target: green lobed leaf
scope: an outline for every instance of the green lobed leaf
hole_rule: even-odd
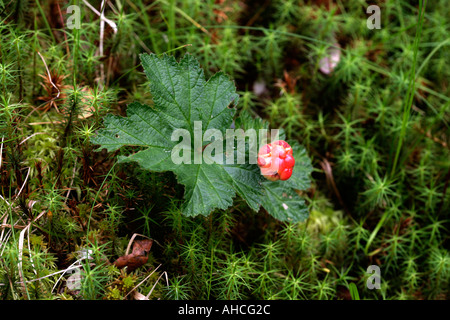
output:
[[[136,102],[129,105],[127,109],[127,117],[108,115],[104,120],[105,128],[101,129],[91,142],[113,152],[124,146],[135,146],[143,149],[128,156],[118,158],[122,162],[136,161],[146,170],[163,172],[168,171],[174,172],[178,180],[185,188],[183,211],[186,216],[205,215],[216,209],[226,209],[231,206],[236,195],[241,196],[253,210],[258,211],[261,205],[272,215],[280,220],[296,222],[305,220],[308,216],[307,208],[304,202],[296,193],[294,189],[305,189],[309,187],[309,177],[311,166],[305,150],[297,144],[293,144],[296,160],[296,164],[292,178],[286,181],[270,182],[263,178],[256,164],[232,164],[204,163],[198,164],[190,163],[174,164],[171,157],[172,150],[180,142],[171,140],[172,132],[176,129],[187,129],[193,142],[195,121],[201,121],[203,134],[209,129],[217,129],[225,136],[225,131],[231,127],[238,98],[234,83],[224,74],[219,72],[206,81],[203,72],[195,58],[187,54],[178,62],[172,57],[141,54],[141,62],[149,82],[154,104],[153,108]],[[268,127],[262,121],[248,116],[237,119],[236,124],[246,129]],[[225,149],[222,153],[213,156],[226,159]],[[189,158],[194,159],[192,150]]]
[[[279,220],[294,223],[306,221],[309,215],[307,206],[304,200],[299,197],[295,190],[283,184],[276,182],[267,182],[263,184],[264,188],[263,206],[268,212],[272,216]]]

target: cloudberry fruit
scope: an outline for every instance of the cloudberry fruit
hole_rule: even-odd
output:
[[[287,180],[291,177],[293,168],[295,164],[295,160],[293,156],[293,152],[291,146],[286,142],[282,140],[278,140],[270,144],[267,144],[261,147],[259,151],[258,156],[257,162],[263,176],[272,181],[281,180]]]

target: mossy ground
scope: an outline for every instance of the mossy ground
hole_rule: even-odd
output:
[[[427,1],[422,20],[419,10],[421,1],[380,1],[381,29],[368,29],[367,1],[309,1],[305,0],[243,1],[219,0],[106,1],[105,16],[117,26],[117,33],[82,1],[0,1],[0,122],[1,126],[0,205],[0,299],[135,299],[144,296],[154,299],[351,299],[349,283],[355,283],[361,299],[448,299],[450,274],[449,237],[450,188],[449,135],[449,7],[446,0]],[[180,58],[186,51],[198,58],[208,77],[221,69],[234,79],[241,96],[239,108],[269,121],[272,127],[284,127],[288,136],[306,147],[314,165],[311,188],[303,193],[311,212],[307,222],[293,225],[279,222],[262,210],[256,215],[239,199],[230,210],[213,212],[209,217],[183,217],[179,208],[184,191],[172,174],[145,172],[133,164],[116,164],[116,158],[127,149],[110,154],[89,143],[107,113],[125,114],[127,104],[136,101],[149,104],[152,100],[138,59],[141,52],[168,53]],[[125,253],[133,234],[138,239],[153,238],[154,242],[147,263],[132,272],[118,269],[110,263]],[[320,71],[320,62],[337,43],[340,48],[340,61],[329,75]],[[381,271],[381,289],[367,289],[367,267],[378,264]],[[68,29],[68,5],[80,6],[81,29]],[[81,266],[79,286],[70,286],[71,266]],[[103,1],[88,1],[99,12]]]

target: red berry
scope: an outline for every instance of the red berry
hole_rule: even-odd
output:
[[[285,148],[290,148],[289,144],[286,142],[282,140],[278,140],[274,142],[273,141],[272,145],[279,145]]]
[[[293,168],[295,164],[295,160],[293,156],[293,152],[292,149],[288,143],[282,140],[278,140],[270,144],[267,144],[260,148],[258,155],[258,165],[261,170],[261,174],[271,181],[282,180],[286,180],[291,177]]]
[[[272,150],[273,153],[280,158],[283,159],[286,157],[286,151],[284,147],[280,146],[275,146]]]
[[[289,154],[285,157],[284,161],[287,167],[294,167],[295,163],[295,160],[293,156]]]
[[[266,162],[265,158],[263,157],[258,157],[257,162],[259,167],[261,167],[265,166]]]
[[[285,170],[280,173],[280,180],[287,180],[291,177],[292,173],[292,168],[286,168]]]
[[[268,144],[264,145],[264,146],[260,148],[259,153],[260,154],[266,154],[270,153],[272,148],[270,144]]]

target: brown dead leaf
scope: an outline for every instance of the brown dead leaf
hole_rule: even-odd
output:
[[[145,239],[143,240],[139,240],[135,241],[133,247],[132,254],[139,255],[143,255],[148,253],[152,247],[153,241],[149,239]]]
[[[145,264],[148,260],[148,253],[149,253],[154,240],[146,239],[144,240],[136,240],[133,245],[132,253],[120,257],[113,263],[116,267],[120,269],[126,267],[127,267],[128,272],[132,272],[132,271]]]

